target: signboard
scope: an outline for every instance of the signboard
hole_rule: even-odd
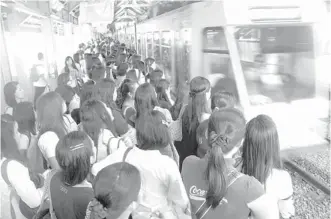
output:
[[[53,21],[53,32],[55,35],[64,36],[64,23]]]
[[[80,3],[80,11],[79,22],[80,24],[85,23],[99,23],[103,22],[110,23],[113,21],[114,17],[114,2],[116,1],[103,0],[99,0],[101,1],[91,3],[87,2],[84,2]]]

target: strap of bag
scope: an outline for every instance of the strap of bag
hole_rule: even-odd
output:
[[[181,108],[179,115],[177,119],[178,120],[182,119],[182,117],[185,111],[187,105],[183,105]]]
[[[11,187],[11,184],[8,177],[7,170],[8,164],[11,160],[10,159],[6,159],[5,162],[4,160],[1,166],[1,175],[3,179],[9,187],[10,185]]]
[[[198,219],[202,219],[207,214],[211,207],[212,206],[208,206],[206,200],[203,203],[196,212],[195,214],[197,218]],[[242,173],[235,171],[233,171],[229,173],[228,177],[231,178],[227,187],[228,188],[239,178],[243,175]]]
[[[128,154],[132,149],[131,147],[129,148],[127,148],[123,156],[123,160],[121,161],[125,162],[126,159]]]

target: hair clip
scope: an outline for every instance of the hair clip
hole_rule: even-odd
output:
[[[84,145],[85,144],[81,143],[80,144],[72,146],[70,146],[70,151],[73,151],[84,147]]]
[[[167,125],[165,126],[169,127],[169,123],[167,121],[163,120],[162,119],[162,124]]]

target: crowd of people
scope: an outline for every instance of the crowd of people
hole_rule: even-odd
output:
[[[102,219],[145,219],[149,218],[182,219],[188,218],[207,219],[231,218],[242,219],[252,218],[259,219],[291,218],[294,214],[292,179],[282,167],[277,129],[272,119],[265,115],[260,115],[247,122],[234,95],[223,88],[211,95],[211,84],[206,78],[198,76],[192,79],[187,87],[179,86],[173,91],[161,68],[150,57],[143,61],[141,56],[116,40],[106,38],[87,45],[81,44],[77,53],[65,58],[65,67],[57,79],[57,88],[53,91],[47,89],[47,79],[44,75],[45,69],[36,66],[33,81],[36,90],[33,102],[24,101],[24,91],[17,82],[11,81],[4,86],[5,103],[9,106],[1,117],[1,176],[11,189],[10,200],[12,218]]]

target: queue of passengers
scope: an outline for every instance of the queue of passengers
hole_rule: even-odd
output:
[[[174,95],[170,92],[170,82],[166,80],[162,70],[158,69],[152,57],[142,62],[140,56],[115,40],[99,42],[95,48],[88,49],[82,44],[78,53],[65,59],[65,69],[57,78],[58,86],[54,91],[43,90],[35,95],[35,103],[24,101],[24,91],[16,81],[10,82],[4,86],[4,95],[8,108],[1,118],[1,178],[11,187],[10,200],[12,218],[103,219],[142,219],[153,218],[176,219],[194,218],[201,219],[245,219],[249,218],[262,219],[291,218],[294,214],[292,181],[289,173],[282,169],[277,129],[271,118],[265,115],[260,115],[247,122],[243,114],[237,107],[238,103],[234,95],[225,90],[221,90],[212,95],[210,82],[205,77],[195,77],[190,81],[188,93],[184,87],[179,86]],[[46,81],[42,73],[36,81]]]

